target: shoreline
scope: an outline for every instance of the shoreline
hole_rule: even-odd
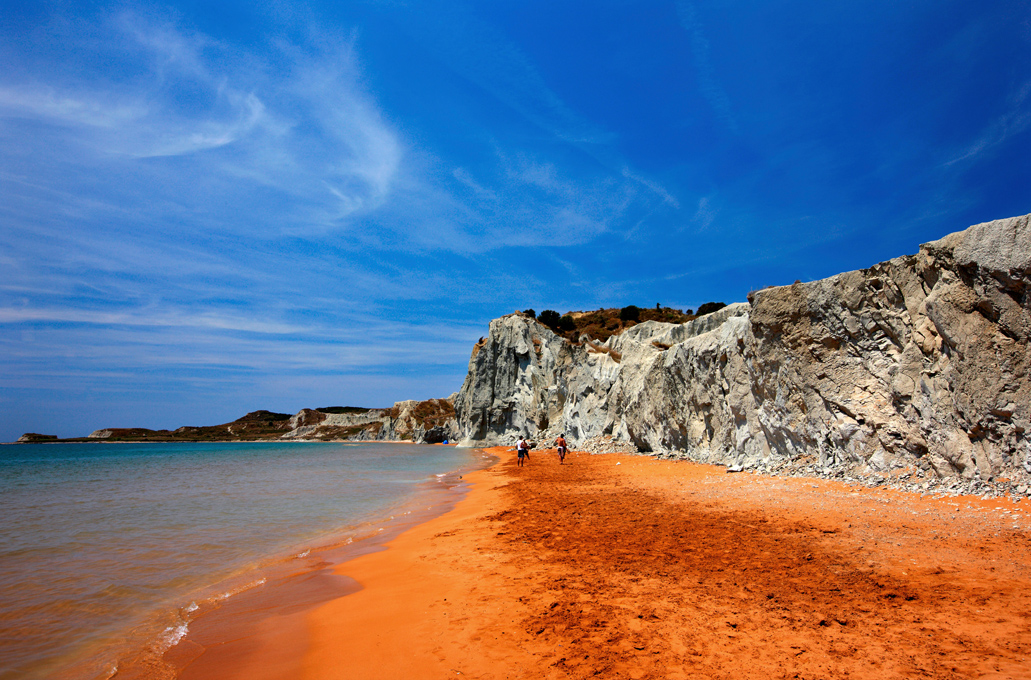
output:
[[[10,445],[15,446],[36,445],[71,444],[188,444],[225,444],[236,443],[240,444],[271,443],[279,444],[290,443],[362,444],[403,444],[416,445],[416,442],[409,440],[356,440],[334,439],[305,439],[301,438],[279,439],[254,439],[198,440],[171,439],[165,440],[127,440],[121,439],[115,440],[103,439],[71,438],[54,441],[14,442],[0,442],[0,446]],[[422,443],[417,445],[433,446],[457,446],[457,442],[446,444],[438,443],[430,444]]]
[[[489,515],[503,510],[505,503],[496,493],[511,481],[505,465],[512,460],[511,447],[494,447],[483,450],[500,459],[495,465],[468,475],[470,490],[460,503],[448,513],[415,527],[390,542],[384,552],[364,556],[338,566],[334,572],[354,579],[364,586],[362,590],[327,603],[311,611],[307,616],[310,644],[304,656],[300,678],[322,680],[332,678],[422,678],[456,674],[441,657],[441,646],[468,645],[469,639],[451,627],[461,619],[460,611],[478,612],[476,596],[486,565],[475,553],[482,550],[480,524]],[[460,673],[482,678],[485,667],[477,670],[466,661]]]
[[[325,566],[377,547],[405,528],[447,510],[465,491],[461,476],[492,461],[478,450],[332,445],[295,448],[256,446],[245,456],[224,456],[237,450],[222,444],[186,445],[200,454],[181,458],[174,446],[137,447],[132,457],[121,457],[122,447],[108,447],[94,460],[92,447],[74,447],[80,454],[13,453],[16,475],[41,480],[38,488],[7,500],[31,499],[70,480],[66,495],[83,503],[97,497],[85,510],[57,508],[40,538],[18,530],[37,518],[15,515],[8,536],[36,547],[22,562],[5,560],[4,583],[27,586],[13,591],[4,608],[7,637],[2,664],[30,677],[75,680],[125,679],[170,680],[196,654],[183,652],[196,634],[217,635],[246,609],[245,617],[271,612],[288,601],[308,605],[345,593],[354,583],[329,575]],[[65,526],[70,532],[97,515],[124,519],[119,532],[102,533],[106,525],[97,521],[95,550],[75,553],[64,564],[35,568],[41,558],[63,549],[57,537]],[[42,614],[35,620],[20,616],[22,602],[37,603]],[[179,646],[178,655],[164,659],[166,652]],[[59,599],[50,593],[71,593]]]
[[[363,555],[380,551],[399,534],[447,512],[465,495],[468,485],[462,478],[490,461],[484,454],[483,459],[425,482],[423,488],[394,514],[346,528],[335,538],[328,536],[317,543],[305,542],[306,549],[295,555],[301,546],[270,557],[271,563],[256,571],[254,576],[262,576],[259,582],[223,600],[205,603],[188,622],[183,635],[156,658],[140,654],[118,669],[117,678],[227,678],[227,668],[234,668],[267,646],[275,646],[279,659],[277,667],[290,666],[290,659],[302,653],[305,635],[298,616],[318,604],[360,590],[361,586],[352,579],[332,573],[335,566]],[[262,675],[263,669],[254,669],[247,677],[290,677],[289,673],[276,676]]]
[[[382,550],[336,565],[334,575],[355,579],[363,588],[304,612],[305,649],[270,636],[271,646],[224,673],[224,678],[304,678],[309,680],[470,677],[489,678],[756,678],[800,676],[870,678],[920,674],[946,678],[1030,678],[1031,645],[1031,515],[1022,503],[973,497],[936,498],[890,490],[860,488],[828,480],[728,474],[720,467],[615,454],[593,455],[571,452],[568,466],[559,467],[552,451],[536,451],[526,468],[517,468],[508,446],[485,450],[502,458],[493,467],[466,476],[473,488],[451,511],[401,533]]]

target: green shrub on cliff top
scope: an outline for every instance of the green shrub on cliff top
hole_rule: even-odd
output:
[[[541,312],[537,319],[542,324],[550,328],[554,331],[558,331],[562,316],[556,311],[548,309]]]
[[[727,305],[722,302],[708,302],[700,305],[695,316],[700,317],[723,308]]]

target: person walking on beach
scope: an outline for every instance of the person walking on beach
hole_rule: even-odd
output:
[[[521,436],[517,443],[517,466],[524,466],[524,458],[529,459],[529,446],[525,439]]]
[[[560,465],[564,463],[564,459],[566,455],[567,449],[567,445],[564,438],[561,434],[555,441],[557,449]]]

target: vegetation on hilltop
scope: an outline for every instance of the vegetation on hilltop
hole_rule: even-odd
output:
[[[373,409],[363,407],[343,406],[335,406],[331,407],[314,408],[315,411],[326,414],[358,414],[367,413]]]
[[[49,435],[37,433],[25,433],[18,440],[19,443],[29,443],[52,442],[58,441],[60,439],[55,435]]]
[[[293,417],[293,414],[276,413],[265,410],[259,410],[254,412],[251,412],[233,422],[234,424],[239,423],[261,423],[271,425],[280,421],[288,420]]]
[[[654,307],[639,307],[632,305],[621,308],[609,308],[586,312],[572,312],[562,315],[553,310],[544,310],[538,315],[531,309],[523,310],[522,315],[533,318],[559,335],[573,342],[578,342],[581,335],[585,334],[598,341],[604,341],[639,323],[650,320],[669,323],[684,323],[726,306],[723,302],[709,302],[700,306],[697,314],[690,309],[682,310],[662,306],[658,304]]]
[[[248,414],[230,423],[211,426],[185,426],[172,430],[153,430],[145,428],[107,428],[112,434],[103,441],[204,441],[255,440],[280,436],[284,431],[289,430],[289,421],[292,415],[260,410]]]
[[[708,302],[700,306],[697,312],[696,316],[700,317],[726,307],[726,304],[722,302]]]

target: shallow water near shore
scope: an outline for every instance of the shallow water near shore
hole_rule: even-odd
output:
[[[288,560],[376,533],[392,516],[404,515],[426,504],[427,495],[454,482],[457,471],[483,466],[481,452],[450,447],[396,444],[260,443],[192,444],[89,444],[27,445],[0,447],[0,678],[109,678],[118,671],[118,660],[145,650],[155,659],[187,633],[196,612],[260,586]]]

